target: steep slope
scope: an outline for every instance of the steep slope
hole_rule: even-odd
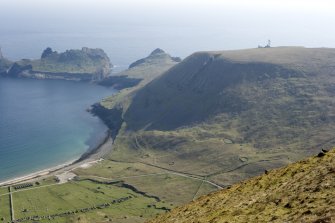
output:
[[[101,49],[92,49],[84,47],[80,50],[67,50],[66,52],[60,53],[54,51],[50,48],[45,49],[41,56],[41,58],[37,60],[27,60],[25,59],[15,63],[8,72],[8,76],[33,78],[44,79],[60,79],[73,80],[96,81],[105,78],[110,74],[112,65],[106,53]]]
[[[283,48],[271,48],[269,49],[257,49],[238,51],[196,53],[187,58],[180,64],[160,78],[151,83],[138,93],[126,116],[129,128],[137,130],[143,128],[163,130],[173,129],[205,120],[210,117],[222,113],[241,113],[259,105],[260,100],[284,98],[297,97],[304,101],[312,100],[313,94],[321,88],[326,88],[331,91],[334,86],[335,78],[335,70],[333,65],[335,61],[335,50],[327,49]],[[323,85],[316,89],[318,83]],[[270,86],[278,88],[273,90]],[[314,82],[316,86],[311,86]]]
[[[160,49],[156,49],[147,57],[134,62],[128,69],[117,74],[109,77],[99,82],[99,84],[106,86],[112,86],[117,89],[122,89],[119,93],[105,99],[100,103],[94,105],[92,111],[97,115],[103,119],[112,132],[113,137],[115,137],[119,131],[123,122],[123,114],[127,109],[133,97],[139,89],[140,89],[153,79],[159,76],[170,68],[177,64],[180,59],[171,56]]]
[[[231,188],[222,190],[203,197],[191,203],[179,208],[174,209],[169,213],[160,216],[153,220],[148,221],[152,223],[167,222],[179,223],[184,222],[255,222],[308,222],[329,223],[335,221],[335,149],[323,155],[317,156],[290,165],[284,168],[274,170],[262,175],[232,186]]]
[[[128,106],[124,109],[123,122],[120,134],[116,139],[111,159],[146,163],[167,169],[204,177],[220,185],[229,185],[261,173],[266,169],[277,168],[312,154],[320,147],[329,148],[335,144],[334,132],[335,128],[335,50],[326,48],[314,49],[295,47],[274,48],[213,52],[201,52],[193,54],[163,74],[135,92],[127,102]]]

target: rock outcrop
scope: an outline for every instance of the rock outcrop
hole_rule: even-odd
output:
[[[5,58],[2,53],[1,48],[0,49],[0,76],[3,76],[7,74],[7,71],[12,64],[12,62]]]
[[[151,61],[154,60],[166,58],[170,59],[175,62],[181,62],[181,59],[178,57],[172,57],[163,50],[159,48],[156,48],[148,57],[135,61],[134,63],[130,64],[129,69],[137,66],[141,64],[153,62]]]
[[[168,54],[161,49],[157,48],[148,56],[144,58],[138,60],[131,64],[128,69],[115,75],[112,75],[98,83],[105,86],[111,86],[119,90],[126,88],[130,88],[136,86],[141,82],[143,84],[147,83],[156,77],[160,74],[167,70],[181,61],[180,57],[173,57]]]

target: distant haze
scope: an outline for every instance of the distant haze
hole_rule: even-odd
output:
[[[124,0],[1,0],[0,15],[0,42],[4,55],[12,59],[39,57],[41,52],[45,47],[50,46],[58,50],[64,50],[70,48],[78,48],[83,46],[104,48],[109,55],[113,63],[122,66],[126,66],[133,61],[147,55],[155,48],[159,47],[176,56],[184,57],[195,51],[204,50],[217,50],[250,48],[257,47],[258,43],[265,45],[267,40],[271,39],[274,46],[285,45],[302,45],[310,47],[335,47],[335,4],[329,0],[260,0],[256,1],[238,0],[231,1],[217,0]]]

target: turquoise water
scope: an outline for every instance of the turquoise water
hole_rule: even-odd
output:
[[[12,79],[0,78],[0,181],[31,173],[66,162],[73,160],[77,158],[91,147],[95,143],[102,139],[107,129],[105,125],[96,117],[85,111],[89,106],[107,96],[112,94],[116,91],[111,88],[107,88],[87,83],[81,83],[68,81],[50,80]]]

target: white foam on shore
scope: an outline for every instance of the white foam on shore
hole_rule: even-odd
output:
[[[38,177],[45,176],[51,173],[52,172],[59,171],[64,168],[68,168],[67,167],[71,168],[71,169],[67,171],[72,171],[79,167],[86,168],[87,168],[94,164],[104,160],[105,159],[101,158],[102,154],[99,155],[101,156],[93,160],[92,159],[91,157],[87,157],[87,158],[77,163],[78,159],[77,159],[58,165],[54,167],[44,169],[40,171],[36,172],[26,175],[18,177],[8,180],[0,182],[0,186],[12,185],[17,183],[26,181],[31,180]],[[108,138],[102,145],[99,145],[93,154],[99,154],[99,150],[104,150],[104,147],[106,150],[106,146],[112,142],[112,138]]]

